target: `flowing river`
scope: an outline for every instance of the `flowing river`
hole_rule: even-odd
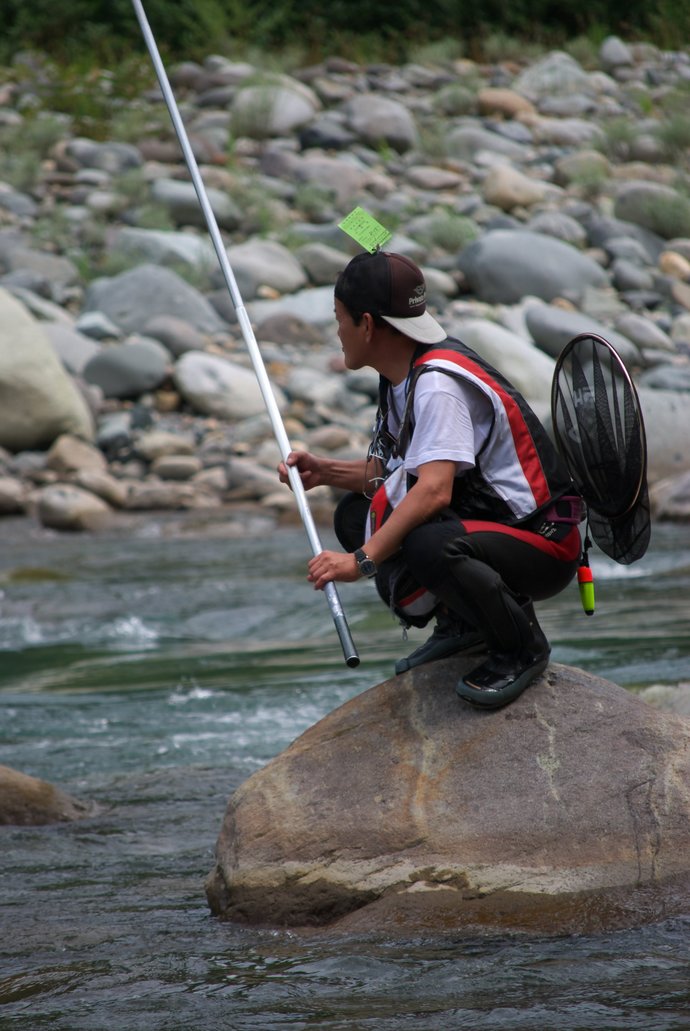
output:
[[[0,568],[0,763],[57,784],[79,798],[97,802],[101,813],[74,824],[33,828],[0,827],[0,1028],[27,1031],[241,1031],[245,1029],[416,1030],[664,1031],[690,1028],[690,913],[649,926],[597,936],[419,938],[401,941],[245,929],[210,916],[203,890],[228,797],[239,784],[317,720],[355,694],[391,676],[393,660],[425,636],[416,630],[407,644],[367,581],[340,587],[340,595],[363,663],[347,669],[325,600],[303,577],[309,547],[301,526],[274,530],[248,517],[245,536],[232,523],[150,518],[91,537],[54,535],[25,520],[4,520]],[[690,526],[659,526],[646,557],[634,567],[622,568],[595,554],[597,613],[584,616],[575,585],[539,612],[557,661],[580,666],[635,691],[651,684],[677,685],[690,680]]]

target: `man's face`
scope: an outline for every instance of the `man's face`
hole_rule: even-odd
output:
[[[338,328],[338,336],[342,346],[346,368],[353,370],[359,369],[367,365],[370,347],[370,342],[368,338],[368,325],[370,321],[366,315],[361,319],[359,325],[355,324],[349,312],[342,302],[335,299],[335,316]]]

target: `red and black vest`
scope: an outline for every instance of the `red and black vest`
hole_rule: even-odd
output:
[[[414,430],[414,391],[420,376],[432,369],[441,371],[477,388],[490,402],[493,414],[489,433],[475,459],[476,465],[455,479],[452,507],[461,518],[484,519],[526,528],[559,497],[576,493],[567,469],[542,424],[520,393],[501,374],[469,347],[454,338],[448,338],[441,344],[420,348],[415,355],[410,373],[406,404],[393,454],[404,458]],[[385,424],[388,407],[389,382],[382,377],[380,395],[380,409]],[[408,487],[415,479],[408,476]]]

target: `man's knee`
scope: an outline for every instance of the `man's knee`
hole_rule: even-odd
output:
[[[448,563],[446,555],[446,546],[460,531],[460,526],[446,522],[433,522],[420,525],[412,530],[404,539],[401,550],[403,559],[408,569],[421,585],[433,589],[434,585],[442,580],[446,574]]]
[[[364,541],[366,522],[368,516],[370,501],[363,495],[350,492],[343,496],[336,507],[333,519],[334,531],[341,546],[348,551],[353,551],[362,546]]]

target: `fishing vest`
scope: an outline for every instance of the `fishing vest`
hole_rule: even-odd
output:
[[[413,360],[405,406],[396,443],[392,447],[392,457],[404,458],[414,431],[414,393],[420,377],[430,370],[438,370],[478,389],[490,402],[492,414],[490,430],[475,460],[475,466],[455,479],[451,507],[461,518],[486,520],[529,529],[543,518],[543,513],[561,497],[576,493],[564,462],[537,417],[519,392],[495,369],[471,349],[458,340],[449,338],[441,344],[420,349]],[[372,500],[367,537],[373,534],[416,480],[399,466],[384,481]],[[380,393],[380,416],[386,429],[389,382],[382,378]]]

